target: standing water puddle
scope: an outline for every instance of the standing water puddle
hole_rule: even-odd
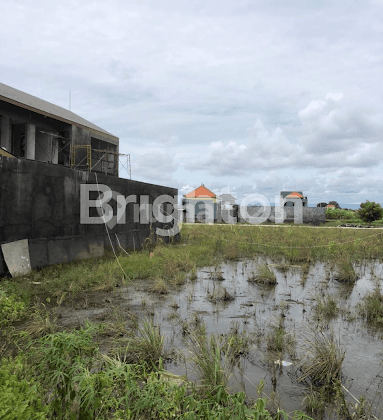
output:
[[[284,329],[296,339],[296,356],[302,356],[304,338],[308,330],[313,331],[333,329],[336,337],[346,354],[343,364],[343,384],[357,399],[361,394],[373,402],[375,415],[382,415],[383,360],[382,333],[370,330],[363,321],[346,315],[355,312],[357,305],[365,295],[373,290],[377,280],[383,277],[383,265],[373,262],[355,267],[358,275],[358,281],[352,286],[334,280],[330,265],[319,263],[310,266],[304,282],[302,282],[302,266],[285,266],[283,270],[271,261],[260,258],[256,259],[222,263],[216,267],[206,267],[197,271],[197,279],[173,288],[165,295],[158,295],[148,292],[148,281],[136,282],[116,290],[113,303],[136,312],[141,318],[149,312],[154,313],[155,324],[160,326],[161,333],[165,335],[167,346],[176,348],[188,358],[189,354],[185,338],[186,322],[190,325],[204,324],[207,334],[223,335],[235,330],[252,338],[248,351],[239,357],[239,363],[228,383],[232,392],[244,390],[249,398],[257,398],[256,387],[262,379],[265,383],[264,390],[268,396],[273,389],[272,382],[273,360],[268,359],[265,342],[272,326],[277,325],[282,314]],[[294,351],[283,355],[284,360],[292,364],[280,370],[278,365],[276,389],[281,407],[287,411],[300,409],[305,388],[296,381]],[[333,296],[344,312],[330,321],[319,320],[314,309],[316,297]],[[257,265],[267,262],[276,276],[277,285],[260,285],[247,281],[257,269]],[[100,317],[101,309],[76,311],[61,307],[62,323],[70,323],[73,317],[94,320]],[[163,364],[166,369],[178,375],[187,374],[189,380],[197,379],[187,361],[172,360]],[[224,289],[234,300],[213,302],[209,297]],[[347,401],[353,399],[346,392]]]

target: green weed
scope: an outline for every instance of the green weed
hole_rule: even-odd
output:
[[[134,337],[130,337],[127,341],[127,345],[122,350],[121,358],[125,363],[146,364],[151,369],[156,368],[162,359],[166,358],[166,354],[164,344],[164,336],[161,335],[159,327],[154,325],[154,321],[146,318],[138,328],[137,333]]]
[[[214,303],[216,303],[222,301],[230,301],[235,299],[234,296],[229,293],[226,288],[220,285],[217,286],[214,284],[212,292],[208,291],[207,296],[208,300],[209,300]]]
[[[9,295],[4,291],[0,290],[0,327],[3,327],[20,319],[25,315],[26,311],[26,306],[24,302],[19,300],[15,295]]]
[[[322,297],[318,296],[315,301],[316,301],[316,303],[314,307],[314,309],[318,317],[332,318],[333,317],[337,316],[339,312],[339,308],[337,303],[335,299],[331,296],[326,296],[322,298]]]
[[[375,326],[383,326],[383,295],[380,291],[379,285],[376,285],[374,291],[364,297],[362,301],[358,306],[359,313],[364,316],[368,323]]]
[[[276,280],[276,276],[272,270],[271,270],[267,264],[262,264],[257,267],[257,272],[252,275],[248,280],[249,282],[253,282],[257,283],[274,285],[277,283]]]
[[[24,355],[20,355],[13,359],[9,358],[3,358],[0,363],[0,418],[6,420],[42,420],[47,418],[48,412],[48,407],[44,405],[42,399],[41,388],[39,384],[34,378],[30,376],[30,370]]]
[[[343,256],[343,257],[339,259],[337,263],[337,268],[334,277],[337,281],[353,284],[355,283],[357,279],[357,275],[350,259],[348,256]]]
[[[345,357],[345,353],[336,341],[333,334],[321,332],[312,333],[308,331],[301,347],[306,351],[300,362],[300,367],[301,375],[298,380],[307,384],[314,388],[318,388],[325,387],[330,390],[341,381],[341,370],[343,361]]]

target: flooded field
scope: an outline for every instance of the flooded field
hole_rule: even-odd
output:
[[[200,268],[182,284],[162,290],[150,280],[135,281],[127,286],[116,287],[112,292],[91,292],[78,295],[75,300],[68,300],[57,309],[58,321],[64,328],[83,324],[86,319],[94,322],[114,322],[127,323],[131,314],[137,315],[139,321],[147,317],[152,318],[164,336],[167,349],[174,350],[164,362],[164,369],[178,375],[187,375],[188,380],[199,380],[190,359],[190,335],[193,331],[198,334],[216,335],[223,340],[234,337],[236,345],[235,361],[229,365],[229,386],[231,391],[245,391],[249,400],[257,397],[257,385],[264,380],[264,393],[286,411],[302,409],[302,403],[308,391],[303,381],[299,383],[300,371],[300,361],[312,351],[308,342],[316,334],[327,336],[332,330],[334,339],[345,353],[341,376],[346,400],[355,403],[362,395],[371,404],[374,415],[378,418],[383,418],[383,348],[382,343],[383,331],[369,327],[358,307],[365,296],[381,283],[383,275],[383,265],[376,260],[352,265],[358,278],[354,284],[338,281],[336,266],[324,263],[288,265],[281,261],[273,261],[265,257],[220,263],[213,267]],[[254,281],[261,266],[267,265],[275,279],[272,284]],[[111,343],[106,339],[102,344],[103,352],[111,349]]]

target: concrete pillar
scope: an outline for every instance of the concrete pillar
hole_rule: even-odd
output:
[[[52,136],[52,163],[57,164],[58,164],[58,138]]]
[[[36,129],[35,125],[28,123],[26,123],[25,128],[26,148],[26,156],[24,156],[28,159],[35,160],[35,151],[36,147],[35,143]]]
[[[0,146],[4,147],[8,150],[7,151],[11,153],[11,135],[10,122],[8,117],[3,115],[4,116],[0,116],[0,131],[1,135],[0,142]]]

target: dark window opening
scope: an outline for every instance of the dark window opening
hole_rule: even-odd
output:
[[[26,141],[25,124],[13,124],[12,127],[11,153],[18,157],[25,157],[26,153]]]
[[[70,144],[69,131],[59,132],[58,145],[58,164],[69,166],[70,162]]]

